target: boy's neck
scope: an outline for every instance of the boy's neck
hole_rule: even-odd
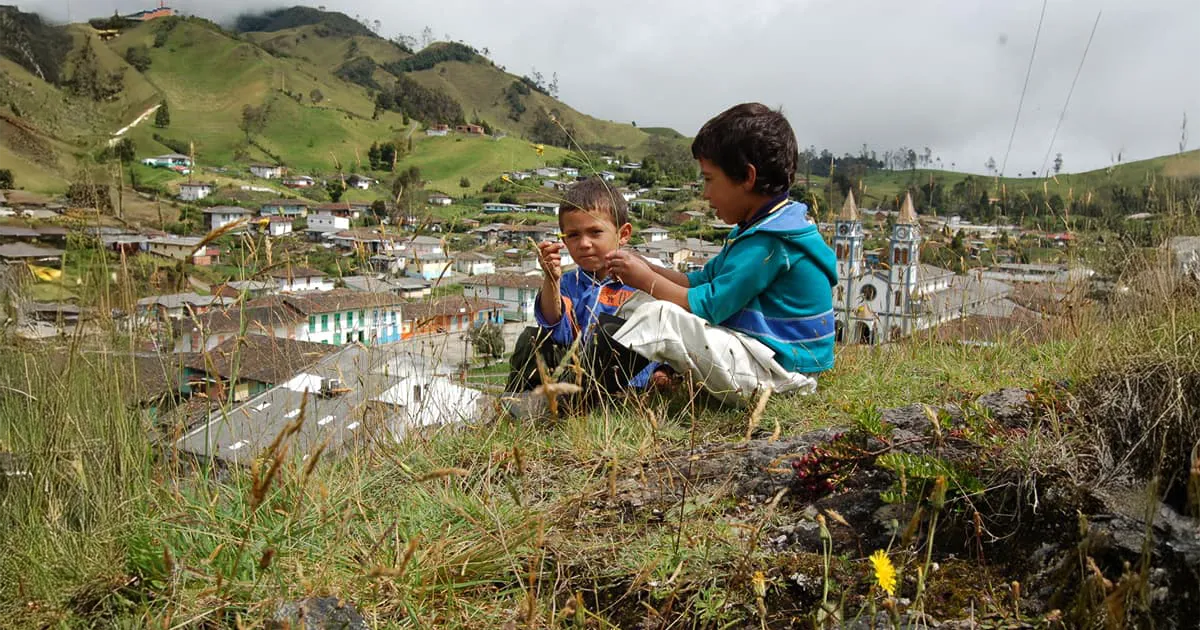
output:
[[[747,208],[742,220],[738,224],[744,227],[755,219],[764,206],[776,200],[781,195],[771,195],[755,193],[747,196],[746,201]]]

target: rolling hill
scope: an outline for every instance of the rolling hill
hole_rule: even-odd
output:
[[[45,80],[13,59],[17,54],[0,57],[0,157],[23,188],[58,193],[85,171],[99,181],[111,176],[109,168],[96,166],[94,157],[116,132],[162,101],[168,105],[171,121],[166,129],[155,128],[152,117],[127,131],[141,157],[193,146],[201,166],[243,166],[254,161],[280,161],[299,173],[331,173],[335,164],[357,171],[372,143],[391,142],[410,150],[400,161],[426,169],[434,185],[448,189],[464,174],[476,189],[504,169],[528,168],[561,158],[566,152],[549,147],[542,157],[528,149],[538,115],[553,116],[579,143],[612,147],[639,156],[650,136],[638,129],[589,117],[532,88],[517,98],[526,112],[518,121],[509,116],[503,89],[522,82],[472,51],[461,55],[469,61],[440,61],[442,47],[465,48],[460,44],[434,45],[414,55],[343,15],[299,7],[237,21],[246,32],[229,31],[203,19],[172,17],[129,26],[107,42],[93,26],[76,24],[46,31],[64,35],[72,47],[60,60],[63,71],[56,81]],[[497,141],[458,137],[427,137],[420,129],[441,120],[421,120],[416,111],[390,111],[376,106],[377,90],[338,71],[349,60],[366,60],[372,69],[371,78],[382,87],[401,82],[454,101],[466,121],[482,120],[510,137]],[[73,84],[87,70],[122,88],[99,99],[76,93]],[[149,65],[139,72],[125,60],[130,49],[144,50]],[[244,129],[243,113],[249,107],[264,112],[259,128]],[[171,178],[155,173],[153,178],[169,184]]]

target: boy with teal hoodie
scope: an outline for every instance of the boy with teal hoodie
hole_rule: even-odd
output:
[[[704,177],[704,195],[724,222],[736,225],[719,254],[698,271],[686,274],[653,266],[629,251],[614,251],[607,256],[609,273],[654,298],[637,305],[613,339],[647,358],[669,364],[723,399],[743,398],[758,390],[814,392],[817,373],[833,368],[835,331],[832,291],[837,284],[836,256],[807,216],[807,206],[788,199],[798,153],[795,135],[784,115],[756,102],[733,107],[704,124],[691,148]]]

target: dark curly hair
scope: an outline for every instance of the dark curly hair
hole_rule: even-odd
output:
[[[756,171],[754,192],[773,196],[787,192],[793,183],[798,153],[798,145],[794,131],[783,114],[760,103],[743,103],[727,110],[706,122],[695,137],[690,149],[694,158],[707,160],[713,163],[735,182],[745,182],[748,176],[748,166],[753,165]]]

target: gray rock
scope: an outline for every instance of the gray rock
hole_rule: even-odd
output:
[[[267,627],[279,630],[359,630],[367,630],[368,626],[360,613],[351,605],[335,597],[328,596],[324,597],[311,597],[282,604],[276,611]]]
[[[988,411],[993,419],[1005,426],[1011,428],[1028,426],[1033,416],[1033,410],[1029,400],[1030,391],[1018,388],[1007,388],[984,395],[975,400],[978,406]]]

